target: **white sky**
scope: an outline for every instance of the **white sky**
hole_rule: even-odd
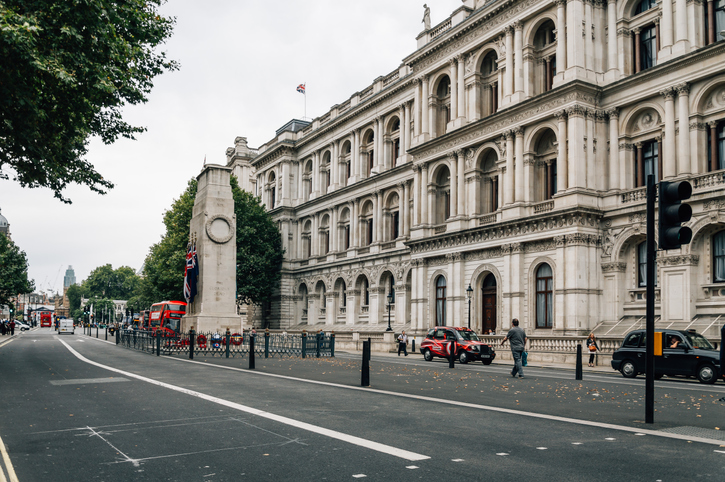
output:
[[[307,117],[316,118],[371,84],[376,77],[391,73],[416,47],[416,36],[422,31],[423,2],[431,8],[432,26],[439,24],[461,5],[461,0],[205,0],[172,0],[160,11],[178,20],[173,35],[163,49],[182,65],[179,71],[158,76],[148,103],[124,109],[124,118],[133,125],[145,126],[148,130],[132,141],[122,139],[110,146],[92,139],[88,159],[116,187],[103,197],[81,186],[72,186],[64,192],[74,202],[70,206],[59,202],[48,189],[23,189],[11,181],[0,180],[0,211],[9,220],[12,239],[28,255],[30,277],[36,281],[36,291],[62,291],[63,277],[68,264],[74,266],[77,282],[83,281],[94,268],[109,263],[115,268],[126,265],[139,270],[150,248],[164,232],[163,213],[184,190],[189,179],[199,174],[205,155],[209,163],[226,164],[225,152],[237,136],[245,136],[254,149],[271,139],[277,129],[293,118],[304,116],[304,97],[294,90],[299,83],[307,83]]]

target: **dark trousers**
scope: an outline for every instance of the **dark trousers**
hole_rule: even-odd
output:
[[[406,357],[408,355],[407,351],[407,347],[406,343],[402,342],[399,342],[398,351],[398,357],[400,354],[402,349]]]

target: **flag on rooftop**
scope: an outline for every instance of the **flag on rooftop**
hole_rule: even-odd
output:
[[[305,94],[306,92],[305,93],[306,88],[306,84],[301,84],[297,86],[296,90],[301,93]]]

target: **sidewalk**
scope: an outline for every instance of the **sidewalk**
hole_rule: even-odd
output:
[[[576,371],[576,365],[537,362],[529,361],[526,367],[543,368],[550,369],[567,370]],[[591,367],[587,366],[588,357],[583,357],[582,364],[582,371],[592,373],[600,372],[609,373],[615,373],[610,364]],[[396,352],[386,352],[374,351],[371,355],[375,357],[388,357],[393,358],[398,356]],[[491,365],[513,366],[512,360],[503,360],[495,359]],[[362,351],[352,350],[336,350],[336,353],[343,353],[356,354],[362,357]],[[418,358],[422,360],[422,353],[409,351],[409,355]],[[480,364],[480,362],[471,362],[476,363]],[[456,362],[457,366],[460,363]]]

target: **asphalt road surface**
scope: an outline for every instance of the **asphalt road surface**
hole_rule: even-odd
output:
[[[725,383],[708,386],[682,379],[656,381],[655,424],[644,424],[644,378],[626,380],[614,372],[586,374],[583,381],[575,381],[573,371],[527,368],[525,379],[510,379],[510,365],[459,364],[451,371],[445,361],[424,362],[420,356],[400,357],[372,356],[369,387],[360,387],[360,354],[338,353],[334,359],[257,358],[256,370],[249,371],[247,358],[178,358],[152,356],[81,335],[58,335],[46,328],[20,334],[9,341],[0,340],[0,384],[3,402],[0,408],[0,482],[152,480],[156,481],[319,480],[513,480],[592,481],[631,480],[656,481],[725,480],[725,395]]]

